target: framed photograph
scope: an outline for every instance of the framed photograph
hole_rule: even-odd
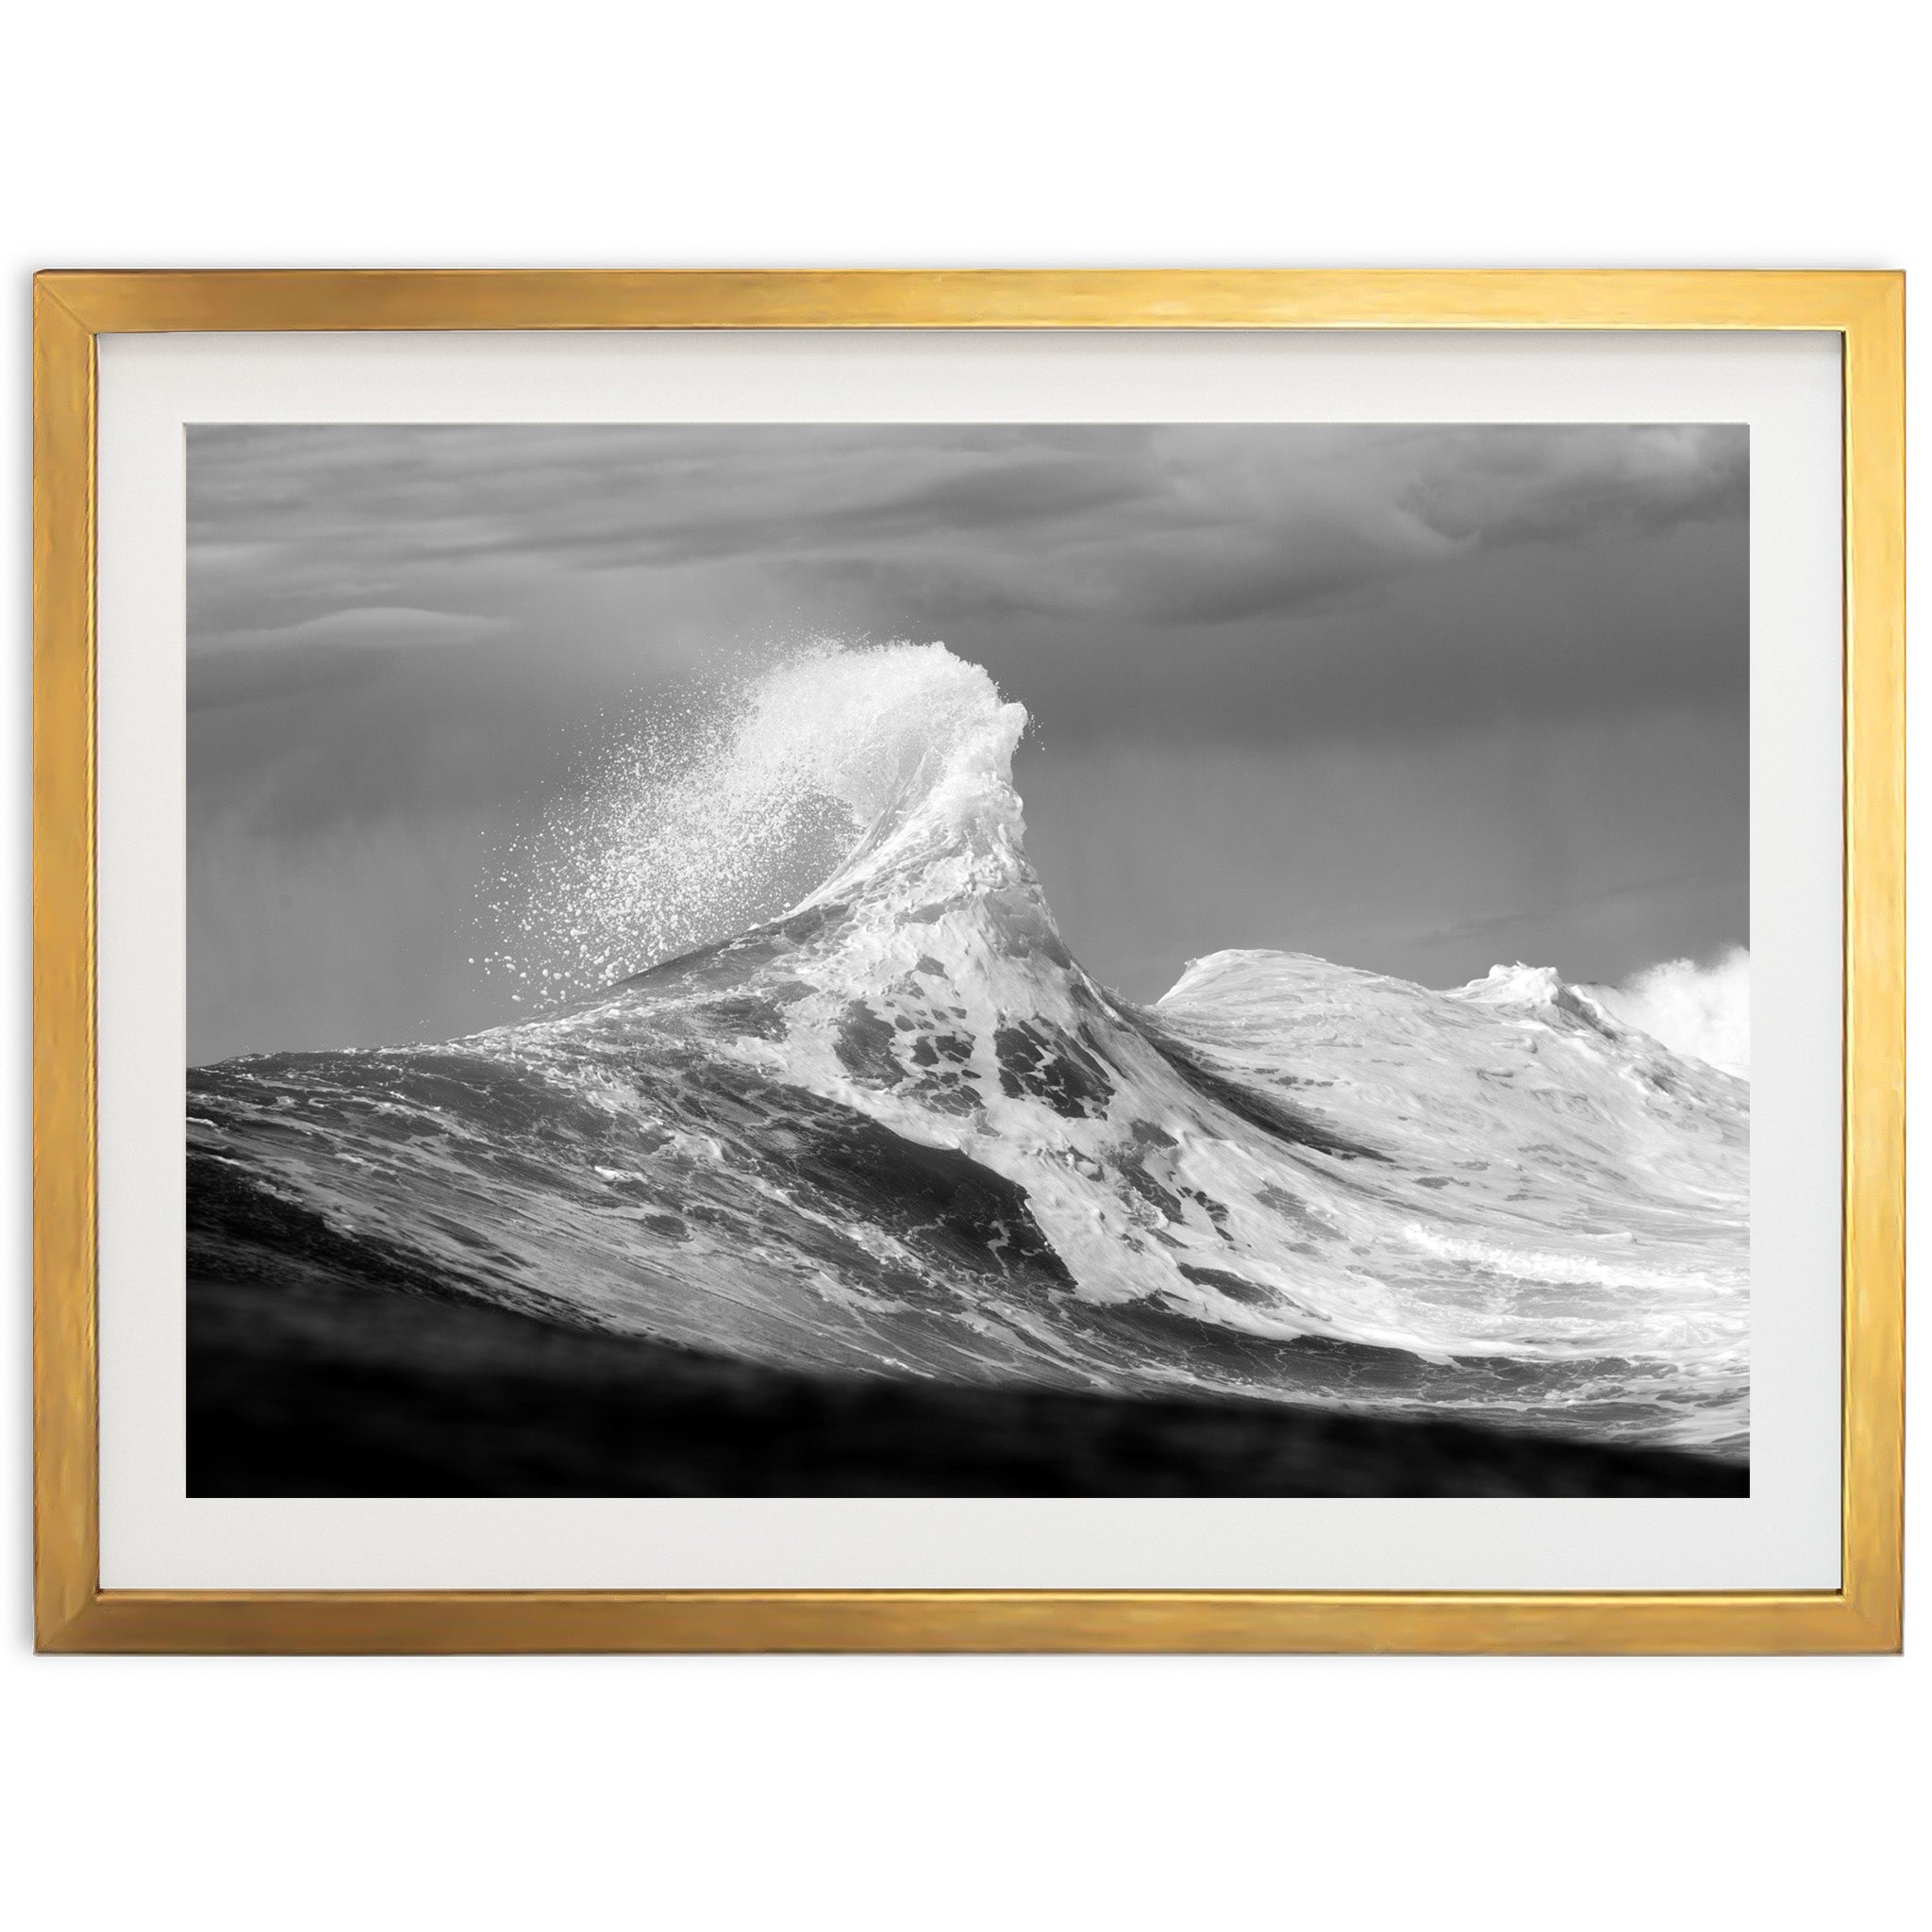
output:
[[[1004,1649],[1884,1651],[1901,1632],[1903,1180],[1903,278],[1885,273],[59,273],[35,282],[35,1338],[37,1640],[47,1650]]]

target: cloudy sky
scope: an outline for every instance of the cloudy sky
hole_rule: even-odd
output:
[[[1033,855],[1072,946],[1104,981],[1152,999],[1196,956],[1229,944],[1290,947],[1446,987],[1517,958],[1594,982],[1747,943],[1748,458],[1744,430],[1720,426],[195,427],[189,432],[190,1053],[196,1061],[243,1049],[438,1038],[508,1016],[508,989],[473,966],[493,850],[574,780],[588,741],[725,657],[816,635],[941,641],[988,668],[1037,724],[1018,764]]]

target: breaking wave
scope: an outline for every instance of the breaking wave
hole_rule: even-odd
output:
[[[580,783],[505,852],[490,901],[501,941],[488,958],[541,999],[588,992],[666,957],[724,938],[778,911],[827,877],[855,841],[926,763],[970,757],[974,733],[1005,708],[989,675],[939,647],[896,643],[858,650],[817,640],[756,673],[704,678],[657,703],[604,742]]]
[[[1591,994],[1611,1012],[1672,1048],[1745,1078],[1750,1074],[1750,956],[1743,948],[1733,948],[1707,967],[1684,958],[1652,966],[1618,987],[1591,988]]]
[[[552,862],[514,902],[517,941],[537,988],[594,990],[525,1021],[441,1046],[243,1058],[190,1074],[190,1147],[199,1201],[192,1238],[212,1254],[270,1222],[318,1257],[347,1244],[408,1278],[558,1319],[793,1366],[1127,1391],[1196,1389],[1349,1407],[1438,1414],[1743,1454],[1748,1425],[1748,1087],[1657,1041],[1549,972],[1515,966],[1448,993],[1288,953],[1210,953],[1151,1008],[1105,990],[1069,954],[1028,858],[1010,762],[1027,720],[981,670],[934,646],[814,647],[628,740],[547,841]]]

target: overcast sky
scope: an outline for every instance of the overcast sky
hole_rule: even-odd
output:
[[[1152,999],[1196,956],[1231,944],[1290,947],[1442,986],[1518,958],[1591,982],[1748,942],[1748,452],[1741,427],[791,426],[736,427],[196,427],[189,432],[190,1055],[198,1060],[246,1048],[440,1038],[508,1016],[507,991],[471,966],[489,851],[568,781],[594,724],[648,705],[719,655],[818,634],[940,641],[986,666],[1037,723],[1018,764],[1033,855],[1071,945],[1104,981]]]

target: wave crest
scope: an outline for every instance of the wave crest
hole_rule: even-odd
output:
[[[1689,1055],[1745,1079],[1750,1077],[1751,991],[1750,955],[1744,948],[1733,948],[1707,968],[1685,958],[1652,966],[1618,987],[1593,987],[1587,990],[1599,1004],[1628,1025],[1635,1026],[1677,1053]]]
[[[1019,807],[1010,786],[1010,758],[1027,722],[1024,707],[1004,701],[991,675],[936,643],[854,644],[823,638],[796,647],[756,673],[698,683],[626,723],[595,754],[583,782],[500,855],[488,907],[498,941],[487,962],[541,999],[578,996],[811,901],[858,863],[889,854],[923,814],[945,836],[988,817],[1019,832]]]

